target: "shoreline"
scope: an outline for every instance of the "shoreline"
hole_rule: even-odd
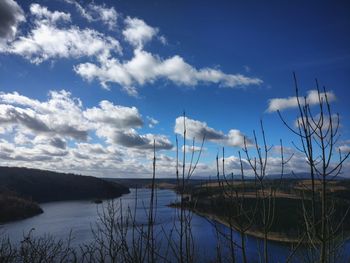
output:
[[[209,220],[211,220],[221,224],[229,228],[231,228],[238,233],[240,233],[239,232],[235,226],[230,226],[230,224],[223,219],[216,215],[211,213],[201,211],[197,209],[193,208],[185,207],[185,209],[189,210],[196,214]],[[267,240],[270,241],[281,243],[290,244],[295,244],[300,242],[299,238],[292,237],[288,237],[282,234],[274,232],[270,232],[267,237]],[[262,232],[251,230],[247,230],[245,233],[246,235],[261,239],[264,239],[264,235]],[[179,209],[181,208],[176,204],[170,204],[167,206]]]
[[[274,232],[270,232],[267,237],[267,240],[276,242],[283,243],[295,244],[300,242],[300,239],[296,238],[290,238],[282,235],[282,234]],[[196,209],[191,209],[191,211],[192,211],[198,215],[217,222],[229,228],[234,228],[232,229],[238,233],[240,232],[233,226],[231,227],[229,223],[228,223],[223,219],[213,214],[200,211]],[[252,230],[246,230],[245,234],[256,238],[263,239],[264,239],[264,234],[261,232],[256,231]]]
[[[121,198],[122,196],[130,193],[130,188],[128,193],[122,193],[119,195],[114,197],[100,198],[91,198],[71,199],[51,200],[47,201],[37,202],[30,200],[29,199],[16,196],[7,196],[7,198],[12,198],[14,197],[19,200],[24,204],[28,206],[28,204],[32,205],[32,207],[30,207],[32,211],[29,213],[22,215],[17,215],[17,211],[15,216],[10,219],[9,218],[11,217],[6,218],[6,220],[0,220],[0,226],[3,225],[14,222],[23,220],[37,216],[42,214],[45,212],[41,205],[44,204],[60,202],[80,201],[84,201],[89,202],[92,204],[100,204],[100,202],[95,202],[98,201],[102,201],[101,203],[107,200],[111,200],[117,198]],[[0,196],[1,198],[1,194],[0,192]],[[0,208],[2,208],[1,205]]]

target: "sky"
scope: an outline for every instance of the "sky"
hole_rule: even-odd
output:
[[[306,172],[305,157],[296,150],[300,140],[282,122],[277,113],[278,109],[290,125],[295,128],[297,113],[293,71],[296,75],[301,97],[305,97],[317,115],[317,96],[315,81],[316,77],[321,87],[325,86],[331,107],[340,117],[339,138],[335,148],[345,154],[350,151],[350,118],[348,102],[350,94],[350,4],[346,1],[146,1],[132,0],[104,1],[46,0],[38,1],[0,0],[0,166],[21,166],[105,177],[150,177],[152,172],[153,142],[156,149],[157,177],[174,177],[176,164],[176,135],[179,142],[179,150],[183,150],[183,113],[186,121],[187,168],[194,151],[194,160],[201,153],[194,177],[212,176],[216,174],[216,156],[222,157],[222,148],[225,148],[226,171],[239,174],[239,151],[247,174],[251,173],[243,148],[245,140],[249,156],[255,157],[253,132],[256,131],[259,146],[263,146],[259,122],[263,122],[269,152],[267,173],[276,175],[281,171],[280,140],[282,140],[286,159],[293,155],[286,167],[286,172]],[[343,168],[343,176],[349,175],[350,167],[347,161]],[[204,136],[204,147],[199,151]]]

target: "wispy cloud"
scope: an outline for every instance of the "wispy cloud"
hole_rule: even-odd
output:
[[[83,7],[78,1],[74,0],[65,0],[66,3],[73,4],[82,17],[84,17],[87,21],[91,22],[102,21],[102,23],[107,25],[110,30],[112,30],[116,29],[117,25],[118,14],[114,8],[115,7],[108,7],[105,5],[100,5],[93,3],[88,4],[86,7]]]
[[[147,120],[148,120],[148,124],[149,128],[153,128],[160,123],[159,122],[159,121],[149,116],[146,116]]]

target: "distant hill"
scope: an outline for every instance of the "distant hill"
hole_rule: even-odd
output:
[[[102,178],[107,181],[119,183],[123,185],[127,186],[131,188],[146,188],[151,187],[152,182],[152,178]],[[156,187],[161,188],[174,189],[177,185],[178,182],[176,178],[157,178],[156,177],[155,182]],[[192,179],[187,181],[188,184],[192,186],[199,185],[208,181],[208,179],[204,180],[195,178],[197,179]]]
[[[70,200],[87,199],[96,199],[113,198],[121,196],[122,194],[129,193],[129,189],[121,184],[113,182],[109,182],[95,177],[61,173],[42,170],[24,168],[10,167],[0,167],[0,194],[8,191],[15,192],[18,196],[38,202],[44,202]]]
[[[311,179],[310,173],[289,173],[283,175],[283,179],[293,179],[300,180]],[[267,175],[266,179],[280,179],[281,175],[279,174],[270,174],[272,175]],[[338,176],[334,178],[332,177],[328,178],[331,180],[348,180],[349,178],[341,176]],[[314,177],[317,178],[317,177],[318,176]]]

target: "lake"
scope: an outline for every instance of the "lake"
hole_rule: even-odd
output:
[[[91,230],[95,225],[99,218],[99,214],[107,202],[105,201],[101,204],[95,204],[90,201],[65,201],[63,202],[53,202],[40,204],[45,213],[34,217],[6,224],[0,226],[0,232],[9,235],[12,242],[17,243],[23,239],[23,235],[33,229],[32,236],[41,236],[49,234],[58,239],[67,239],[71,232],[74,238],[72,242],[72,246],[78,246],[83,243],[87,243],[93,240],[93,236]],[[217,235],[213,223],[205,218],[194,214],[192,221],[192,231],[197,252],[199,262],[208,262],[214,259],[216,254]],[[172,190],[157,190],[157,205],[155,229],[159,243],[165,240],[164,235],[170,233],[174,220],[178,223],[176,214],[178,210],[167,206],[167,205],[177,200],[178,196]],[[122,205],[124,214],[129,210],[136,214],[136,220],[138,224],[146,224],[147,220],[147,215],[146,211],[148,207],[151,193],[149,189],[131,189],[130,193],[114,200],[117,204]],[[269,247],[271,262],[284,262],[289,252],[289,246],[273,242],[269,242]],[[249,262],[255,262],[259,261],[259,247],[262,248],[262,241],[253,237],[247,237],[247,253],[249,258]],[[220,231],[229,232],[229,228],[219,224]],[[228,248],[223,248],[223,254],[228,253]],[[235,233],[235,238],[239,241],[239,235]],[[237,248],[237,259],[241,257]],[[346,246],[348,252],[350,247],[348,243]],[[137,204],[134,202],[137,195]]]

